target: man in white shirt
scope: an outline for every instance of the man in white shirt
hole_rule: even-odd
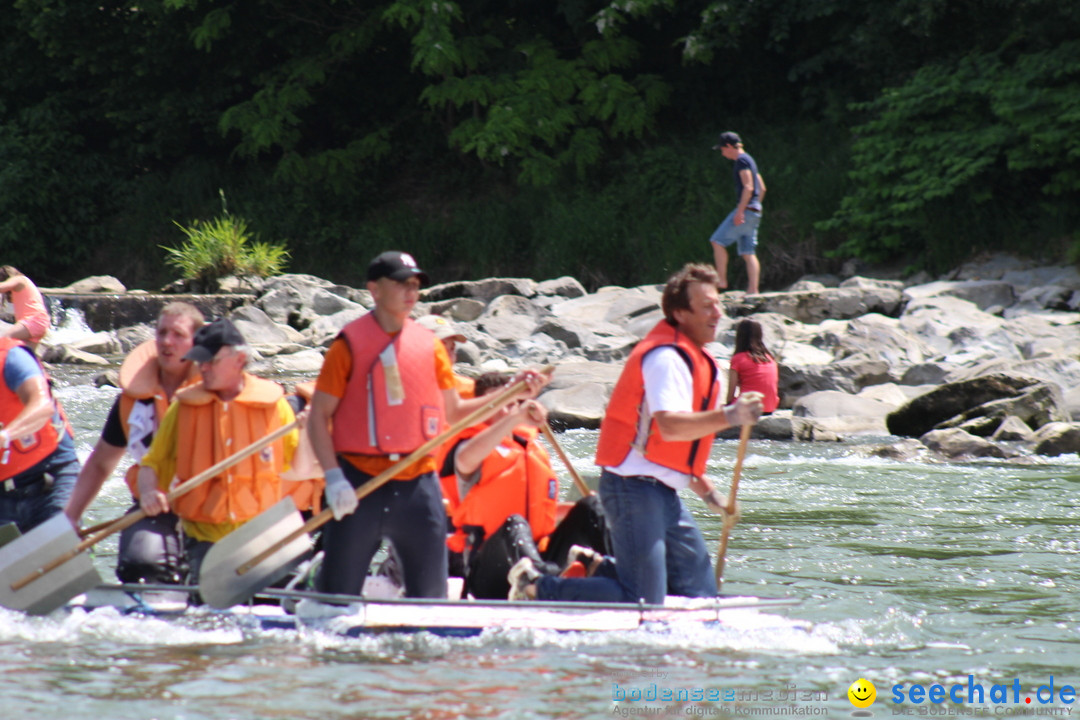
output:
[[[717,592],[710,556],[699,528],[677,494],[698,478],[695,488],[714,511],[723,512],[728,500],[703,479],[714,433],[729,427],[755,422],[762,412],[760,393],[746,393],[728,407],[720,406],[720,372],[704,345],[714,340],[721,314],[718,277],[713,267],[690,263],[667,282],[661,299],[664,317],[634,349],[613,392],[600,432],[596,461],[603,469],[598,489],[611,532],[614,559],[594,564],[592,578],[560,578],[541,575],[525,558],[511,570],[511,599],[524,599],[663,603],[666,594],[694,597],[713,597]]]

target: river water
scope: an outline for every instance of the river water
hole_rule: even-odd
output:
[[[489,632],[472,639],[446,639],[423,633],[350,639],[320,633],[254,630],[212,611],[179,622],[123,617],[110,610],[59,612],[39,619],[0,609],[0,700],[3,718],[127,719],[400,718],[524,718],[853,716],[847,687],[863,677],[877,688],[877,701],[864,714],[980,715],[1067,714],[1073,709],[1061,687],[1080,684],[1080,514],[1073,499],[1080,482],[1080,460],[1073,456],[1016,463],[997,461],[933,464],[884,460],[867,455],[866,446],[889,439],[864,437],[837,444],[751,442],[740,490],[743,518],[731,535],[724,592],[797,599],[798,605],[772,611],[778,622],[753,629],[720,627],[604,633]],[[114,391],[94,388],[87,373],[60,369],[58,392],[73,421],[82,458],[95,442]],[[579,471],[593,484],[595,432],[571,431],[560,437]],[[92,508],[86,523],[112,518],[127,508],[126,491],[118,473]],[[717,441],[709,472],[722,486],[729,482],[737,442]],[[965,703],[912,704],[908,692],[938,683]],[[712,547],[721,528],[694,498],[690,502]],[[105,542],[94,557],[109,581],[116,545]],[[994,685],[1008,686],[1008,703],[994,703]],[[1047,689],[1053,682],[1054,701],[1043,705]],[[895,685],[905,702],[893,703]]]

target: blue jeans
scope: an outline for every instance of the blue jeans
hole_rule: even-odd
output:
[[[738,226],[734,224],[735,211],[733,210],[725,219],[710,238],[710,242],[727,247],[736,242],[738,243],[738,252],[739,256],[755,254],[756,249],[758,229],[761,219],[761,213],[747,209],[744,214],[744,223]]]
[[[601,476],[599,492],[611,533],[615,563],[611,566],[602,566],[594,577],[570,579],[543,576],[536,584],[538,599],[601,602],[644,602],[661,605],[666,594],[693,597],[710,597],[718,594],[710,556],[701,532],[675,490],[653,478],[640,476],[623,477],[604,470]]]
[[[71,494],[81,467],[72,448],[69,452],[66,446],[61,446],[58,450],[31,468],[14,478],[15,489],[7,489],[0,483],[0,525],[10,522],[15,522],[20,532],[24,534],[63,511]]]

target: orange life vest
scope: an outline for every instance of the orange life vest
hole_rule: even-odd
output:
[[[344,393],[333,416],[332,438],[335,452],[387,456],[410,454],[440,432],[444,421],[443,397],[436,378],[434,334],[408,319],[399,333],[392,337],[382,329],[371,312],[345,326],[340,335],[348,343],[352,358],[352,369]],[[383,361],[391,352],[396,363]]]
[[[281,427],[278,403],[285,393],[276,383],[245,373],[243,391],[231,401],[225,403],[215,394],[204,389],[201,381],[175,393],[179,404],[176,475],[179,481],[185,481]],[[187,521],[213,524],[229,522],[242,523],[264,511],[282,498],[280,477],[283,466],[283,443],[280,438],[275,443],[226,470],[220,475],[175,499],[173,509],[178,516]]]
[[[127,449],[134,461],[125,474],[125,480],[134,498],[139,499],[137,481],[139,462],[149,446],[149,439],[156,430],[169,405],[169,400],[160,383],[157,348],[155,340],[148,340],[136,347],[125,359],[119,371],[119,381],[122,392],[119,401],[119,416],[127,443]],[[154,407],[151,434],[134,437],[131,425],[132,412],[141,401],[151,401]],[[199,373],[196,363],[190,363],[187,375],[181,384],[181,388],[198,381]]]
[[[483,526],[485,538],[490,536],[513,514],[521,515],[528,521],[534,539],[538,542],[555,530],[556,520],[558,482],[545,449],[537,440],[539,430],[524,426],[516,428],[511,436],[503,439],[498,447],[490,453],[481,465],[479,481],[469,490],[464,499],[457,502],[457,477],[452,473],[441,479],[445,497],[451,500],[448,512],[456,532],[447,539],[448,548],[461,553],[465,546],[465,526]],[[465,441],[484,430],[486,426],[475,426],[463,432],[460,438]],[[452,487],[452,500],[446,492]]]
[[[62,419],[60,412],[54,412],[51,419],[39,430],[24,437],[12,437],[8,448],[0,452],[0,480],[10,479],[27,470],[46,458],[57,449],[61,437],[60,433],[65,431],[64,425],[57,426],[56,421],[58,416]],[[25,407],[15,390],[8,388],[6,383],[0,382],[0,427],[5,426],[14,420]],[[0,372],[11,350],[18,347],[26,347],[23,342],[10,338],[0,338]],[[47,390],[54,406],[59,409],[58,405],[51,395],[51,390]],[[41,363],[34,355],[35,359],[40,367]]]
[[[298,510],[318,513],[321,509],[321,500],[325,483],[323,471],[316,457],[306,428],[300,430],[298,444],[291,459],[289,470],[284,471],[281,476],[283,496],[291,496]],[[302,397],[309,405],[315,390],[315,381],[297,383],[294,389],[295,394]]]
[[[654,420],[650,420],[646,437],[638,437],[639,417],[645,398],[642,364],[646,354],[657,347],[670,346],[676,349],[689,366],[693,380],[694,410],[699,411],[713,408],[720,388],[718,366],[710,354],[695,344],[665,320],[661,320],[633,350],[614,389],[601,425],[595,463],[600,466],[615,467],[623,462],[633,446],[653,463],[687,474],[703,475],[713,440],[713,434],[693,441],[664,441]]]

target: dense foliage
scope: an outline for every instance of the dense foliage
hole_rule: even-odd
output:
[[[226,189],[234,213],[269,243],[289,237],[290,268],[357,283],[370,256],[390,246],[412,250],[439,280],[495,274],[576,275],[590,284],[656,282],[684,260],[709,260],[708,235],[734,202],[729,163],[708,150],[717,131],[741,132],[770,186],[760,243],[768,287],[850,256],[938,268],[978,248],[999,247],[1029,254],[1067,252],[1079,239],[1075,205],[1080,157],[1080,6],[1055,0],[770,0],[742,4],[718,0],[373,0],[14,0],[0,5],[4,73],[0,78],[0,245],[2,257],[48,285],[98,271],[147,286],[170,280],[162,247],[179,248],[186,238],[175,223],[215,217],[218,188]]]

